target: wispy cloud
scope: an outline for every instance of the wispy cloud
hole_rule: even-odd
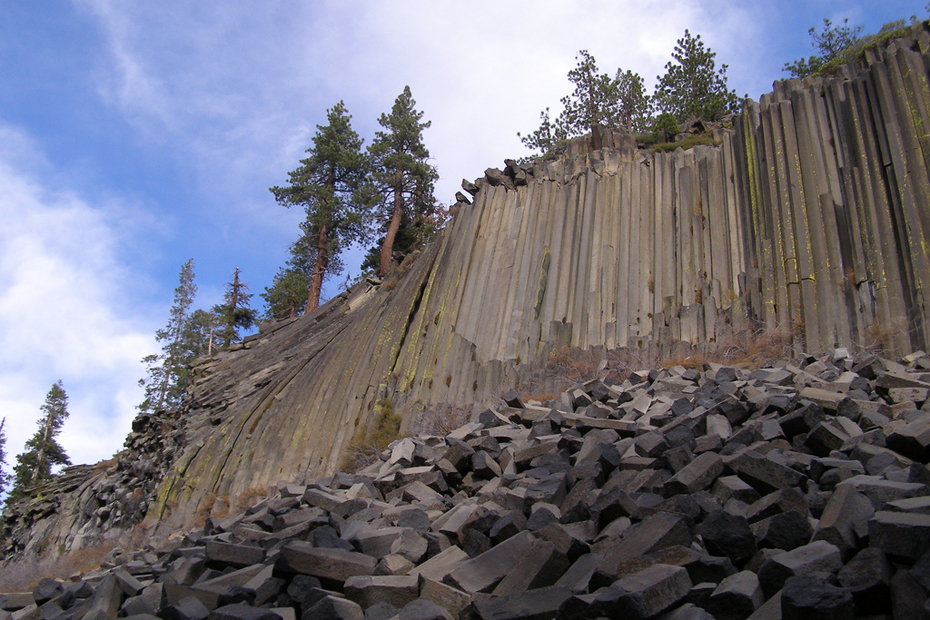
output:
[[[141,398],[134,384],[141,375],[140,358],[154,348],[152,318],[139,312],[140,305],[127,297],[142,290],[133,281],[145,280],[121,267],[119,246],[130,240],[121,237],[136,225],[120,221],[129,215],[114,204],[96,205],[64,188],[49,187],[48,181],[35,175],[44,168],[42,153],[23,132],[0,124],[0,140],[6,147],[0,157],[0,258],[0,393],[0,411],[6,418],[8,465],[34,431],[47,390],[61,378],[71,399],[71,415],[60,440],[74,462],[93,462],[117,450],[129,428],[134,406]]]

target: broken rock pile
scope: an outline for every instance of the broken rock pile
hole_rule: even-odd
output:
[[[165,620],[470,619],[621,618],[704,619],[847,618],[871,616],[913,619],[927,617],[930,570],[930,359],[920,352],[896,363],[873,356],[856,361],[839,349],[832,355],[764,369],[746,370],[706,363],[701,371],[682,367],[633,373],[621,385],[590,380],[544,405],[508,392],[502,404],[445,437],[423,436],[398,439],[375,463],[359,472],[285,486],[241,516],[208,520],[203,530],[141,552],[127,553],[109,571],[64,584],[43,580],[32,594],[8,595],[3,606],[17,620],[160,618]]]

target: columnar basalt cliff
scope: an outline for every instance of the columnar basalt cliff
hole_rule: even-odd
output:
[[[455,217],[435,243],[404,263],[380,285],[361,284],[305,317],[267,327],[241,345],[201,363],[176,437],[183,447],[157,476],[161,483],[147,505],[146,523],[170,528],[192,523],[198,515],[236,505],[237,498],[286,480],[332,472],[357,429],[371,424],[379,407],[388,401],[409,428],[426,408],[442,403],[479,404],[513,383],[524,368],[566,348],[622,348],[646,361],[687,344],[700,348],[767,331],[792,333],[799,351],[817,352],[877,345],[897,354],[928,347],[930,324],[923,288],[930,282],[930,33],[926,30],[867,53],[832,78],[785,81],[713,133],[719,145],[656,153],[637,147],[634,136],[604,130],[601,150],[589,150],[590,140],[575,140],[556,156],[521,166],[509,161],[503,171],[491,169],[475,184],[465,183],[475,201],[461,200]],[[79,531],[83,516],[73,514],[63,531]]]

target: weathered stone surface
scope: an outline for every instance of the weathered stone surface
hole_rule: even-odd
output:
[[[870,543],[877,547],[890,556],[915,561],[930,549],[930,515],[881,511],[876,513],[869,521],[869,533]]]
[[[264,557],[264,550],[260,547],[232,544],[216,541],[208,541],[206,545],[206,553],[205,557],[207,561],[222,564],[239,567],[243,567],[259,563]]]
[[[744,620],[763,604],[765,600],[759,580],[756,574],[750,571],[742,571],[724,579],[712,593],[708,602],[707,610],[712,613],[715,620]]]
[[[665,491],[667,495],[671,495],[683,493],[693,493],[708,488],[724,470],[723,462],[719,455],[712,452],[705,452],[697,457],[673,476],[665,485]]]
[[[839,620],[853,619],[854,613],[854,605],[852,595],[848,589],[836,587],[826,583],[817,576],[804,574],[790,577],[785,583],[781,596],[782,617],[786,620],[800,620],[804,618],[827,618]]]
[[[282,548],[277,565],[281,569],[331,580],[343,582],[350,577],[361,575],[370,575],[377,563],[373,557],[363,554],[336,549],[318,548],[301,541],[291,541]]]
[[[419,593],[418,580],[416,576],[355,576],[347,579],[344,584],[343,590],[347,598],[359,604],[363,609],[380,602],[386,602],[400,609],[418,597]]]
[[[210,612],[207,620],[280,620],[281,617],[276,613],[268,609],[257,608],[250,605],[240,604],[234,604],[220,607]]]
[[[477,557],[461,563],[457,568],[446,575],[443,580],[467,593],[489,592],[507,575],[512,571],[521,559],[531,548],[535,539],[529,532],[523,532],[512,537]]]
[[[757,522],[751,526],[759,547],[780,549],[788,551],[800,546],[808,544],[811,540],[813,532],[809,519],[797,512],[789,510],[772,516]]]
[[[756,540],[748,522],[744,517],[733,515],[722,510],[716,510],[708,515],[700,526],[699,531],[708,550],[715,555],[728,556],[735,564],[740,565],[754,555],[757,550]]]
[[[734,470],[739,477],[762,493],[766,493],[782,489],[797,487],[805,476],[790,468],[764,456],[752,450],[745,450],[727,463],[730,468]]]
[[[351,601],[333,596],[326,596],[319,601],[302,615],[301,620],[364,620],[365,616],[363,611],[359,605]]]
[[[512,595],[475,600],[469,608],[465,609],[460,617],[467,620],[542,620],[546,618],[553,618],[563,604],[572,595],[567,589],[554,586]]]
[[[603,572],[607,574],[615,574],[620,564],[634,558],[675,545],[687,545],[691,538],[690,532],[681,517],[666,513],[658,513],[639,524],[637,528],[617,542],[605,545],[599,550],[602,557],[598,567]]]
[[[685,568],[658,564],[618,580],[595,597],[587,611],[586,617],[619,617],[641,619],[652,617],[682,601],[693,586]]]
[[[167,607],[161,612],[161,617],[167,620],[204,620],[209,616],[210,612],[196,597],[187,597]],[[115,613],[112,617],[116,618]]]
[[[775,555],[764,563],[758,572],[759,580],[767,596],[771,596],[781,588],[789,577],[814,573],[837,573],[843,565],[838,548],[824,541],[816,541],[809,544],[781,554]]]
[[[837,578],[840,585],[848,589],[852,594],[856,611],[859,615],[879,614],[891,609],[890,584],[893,572],[893,568],[881,550],[875,547],[868,547],[861,551],[854,557],[839,571]]]

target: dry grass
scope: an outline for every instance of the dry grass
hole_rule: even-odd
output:
[[[514,388],[519,392],[523,401],[536,400],[543,402],[557,398],[558,394],[574,383],[584,382],[598,377],[598,367],[604,357],[603,351],[599,354],[589,350],[570,349],[556,351],[543,360],[529,364],[521,369]],[[620,381],[625,377],[617,375],[610,378]]]
[[[394,414],[391,399],[385,399],[376,405],[376,416],[373,424],[370,428],[362,427],[358,429],[355,435],[346,448],[340,464],[340,471],[354,472],[375,462],[383,450],[392,442],[400,437],[400,430],[402,419],[401,415]]]
[[[893,349],[893,334],[892,330],[879,324],[877,321],[873,321],[864,331],[864,335],[863,349],[874,354],[885,356]]]
[[[555,393],[539,393],[522,391],[520,394],[522,402],[535,401],[542,403],[558,399],[559,395]]]
[[[661,362],[661,366],[666,369],[669,369],[676,366],[681,366],[687,369],[703,370],[704,364],[710,361],[707,357],[697,354],[691,355],[676,355],[666,359]]]
[[[469,422],[471,410],[452,404],[439,404],[431,407],[422,412],[411,425],[410,432],[416,435],[422,434],[444,436]]]
[[[571,351],[563,350],[552,354],[546,365],[547,369],[560,375],[573,382],[584,382],[595,378],[598,363],[591,355],[586,352],[575,350]]]
[[[263,485],[258,487],[250,487],[236,495],[236,504],[239,509],[243,510],[247,510],[269,495],[269,489]]]
[[[42,578],[66,580],[75,573],[84,573],[98,568],[115,546],[115,542],[109,541],[97,545],[79,549],[55,558],[47,558],[32,556],[19,560],[15,563],[0,569],[0,592],[18,592],[31,591]]]
[[[714,347],[691,353],[681,353],[659,360],[657,365],[666,369],[679,365],[688,369],[702,370],[707,362],[750,368],[757,368],[768,362],[793,359],[795,355],[795,347],[798,341],[793,333],[782,330],[769,330],[752,333],[746,333],[730,337]]]

